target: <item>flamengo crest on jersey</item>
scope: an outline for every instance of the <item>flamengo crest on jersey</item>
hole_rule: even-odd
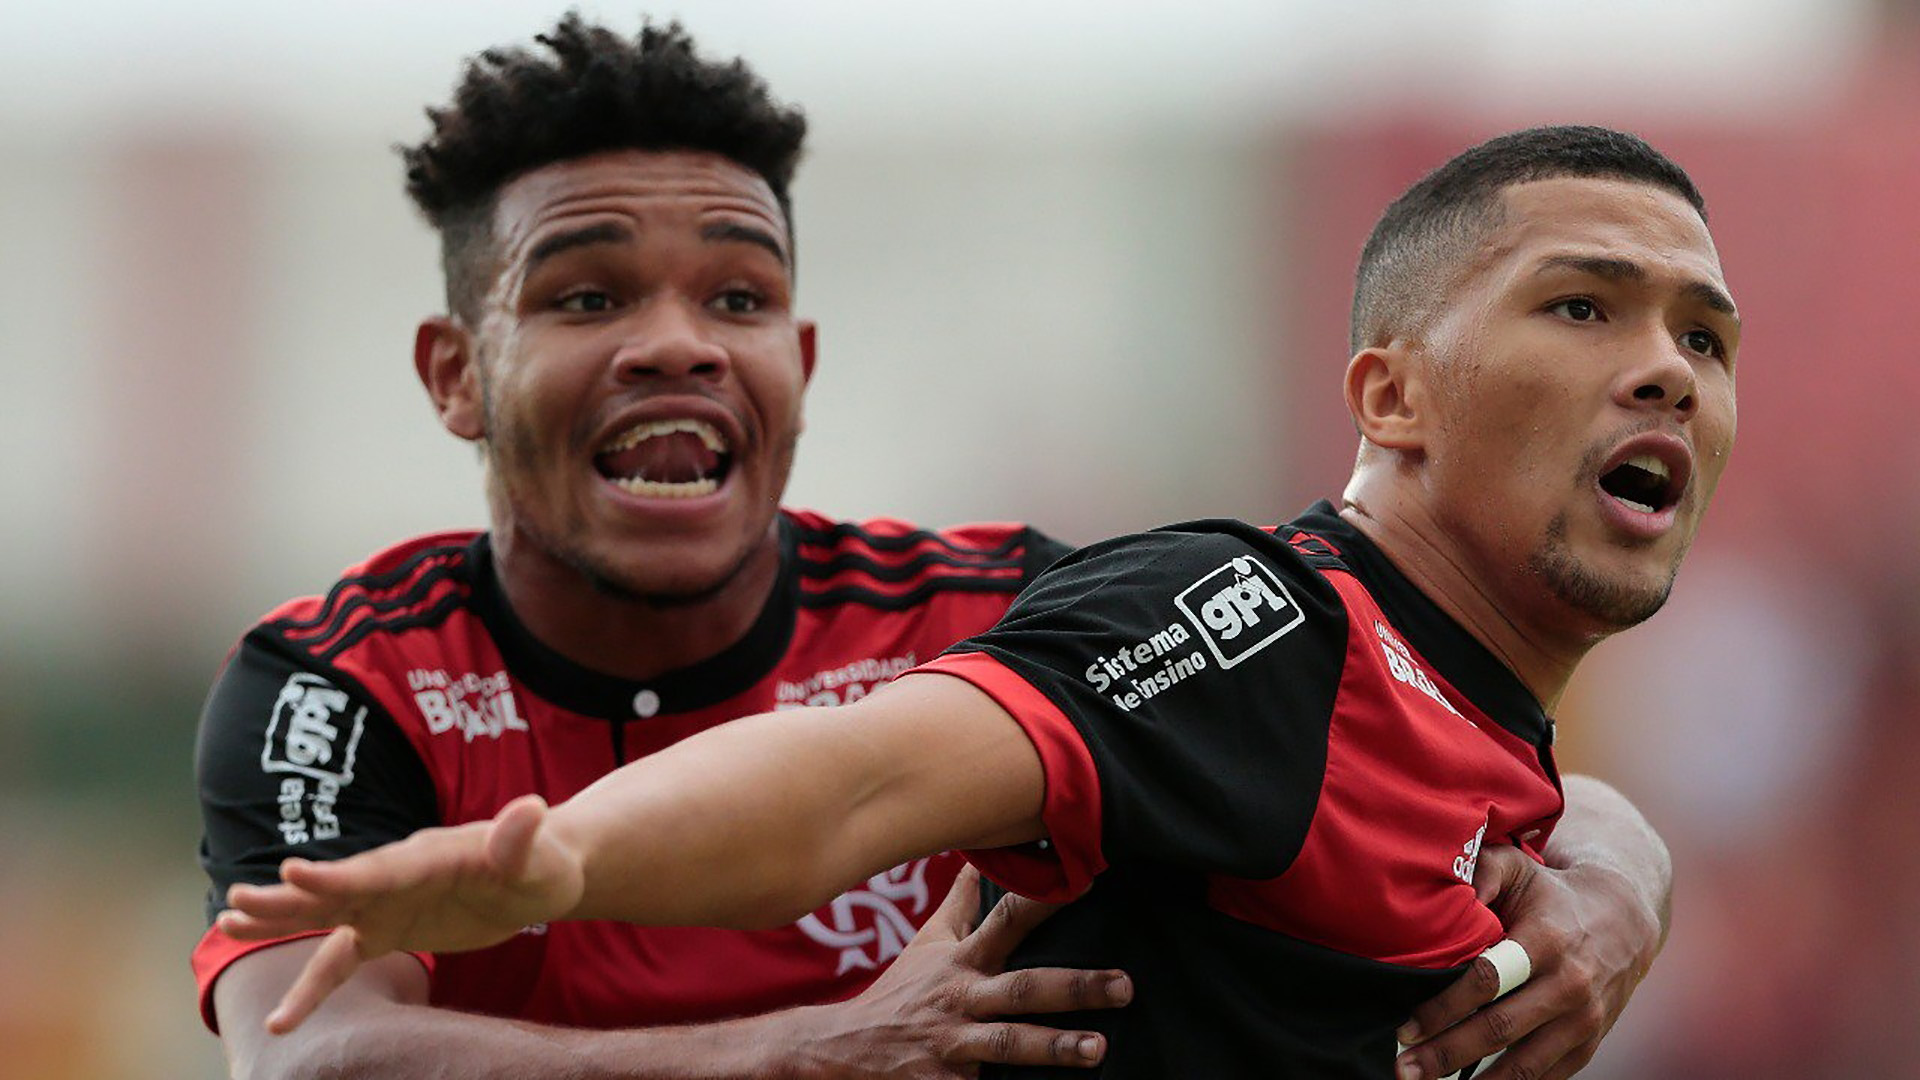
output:
[[[925,878],[929,859],[919,858],[870,877],[863,888],[850,890],[831,901],[826,908],[803,917],[796,925],[809,939],[838,951],[837,975],[856,969],[865,970],[878,968],[900,954],[917,931],[917,924],[910,916],[924,916],[932,900]]]

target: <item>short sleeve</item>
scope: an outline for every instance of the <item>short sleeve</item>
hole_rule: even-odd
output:
[[[335,859],[399,839],[439,822],[438,799],[431,779],[415,748],[386,713],[338,673],[302,661],[265,629],[257,629],[242,642],[217,681],[203,712],[196,751],[196,777],[204,829],[198,857],[210,880],[206,909],[209,921],[221,909],[227,888],[236,882],[263,883],[277,880],[280,861],[293,856],[319,860]],[[194,953],[194,966],[201,985],[203,1012],[207,1012],[212,981],[228,963],[260,945],[236,942],[210,929]]]
[[[1049,567],[1073,551],[1072,546],[1060,541],[1037,529],[1028,526],[1022,563],[1023,579],[1029,582],[1034,580]]]
[[[1032,739],[1045,771],[1047,844],[968,854],[985,872],[1016,891],[1056,902],[1073,897],[1107,866],[1148,864],[1252,878],[1277,877],[1297,854],[1312,818],[1327,758],[1327,733],[1346,652],[1347,621],[1337,592],[1285,542],[1243,522],[1194,522],[1089,546],[1057,563],[1031,585],[994,629],[959,644],[921,669],[965,678],[996,699]]]

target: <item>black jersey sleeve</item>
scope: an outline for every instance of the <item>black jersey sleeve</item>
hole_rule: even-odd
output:
[[[303,659],[266,628],[257,628],[244,639],[214,686],[202,716],[196,751],[196,775],[204,829],[198,857],[211,882],[206,905],[209,921],[221,908],[228,885],[277,881],[279,861],[289,856],[329,860],[406,837],[420,828],[440,823],[435,787],[419,755],[391,718],[339,672]]]
[[[927,667],[969,679],[1005,706],[1033,740],[1046,769],[1048,846],[977,854],[976,861],[1018,891],[1057,900],[1072,895],[1105,867],[1138,862],[1256,879],[1279,875],[1297,852],[1312,819],[1327,755],[1327,733],[1347,649],[1347,620],[1337,592],[1284,541],[1244,522],[1195,522],[1092,545],[1060,561],[1031,585],[994,629],[957,645]]]
[[[1022,566],[1022,579],[1030,583],[1053,564],[1074,550],[1072,546],[1062,542],[1030,526],[1026,530]]]

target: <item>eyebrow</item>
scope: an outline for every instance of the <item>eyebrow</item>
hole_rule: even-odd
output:
[[[710,242],[744,242],[762,247],[775,256],[783,267],[788,265],[787,254],[776,237],[769,231],[737,222],[722,221],[705,225],[700,232],[702,240]]]
[[[1639,263],[1626,259],[1592,256],[1559,255],[1544,259],[1536,269],[1540,272],[1559,269],[1571,270],[1612,281],[1644,282],[1648,276],[1647,271]],[[1707,307],[1738,321],[1739,315],[1736,305],[1724,291],[1707,282],[1695,280],[1684,284],[1682,292]]]
[[[541,240],[527,253],[526,268],[531,270],[543,262],[569,250],[597,244],[622,244],[633,240],[633,233],[623,224],[615,222],[602,222],[572,230],[556,233]]]

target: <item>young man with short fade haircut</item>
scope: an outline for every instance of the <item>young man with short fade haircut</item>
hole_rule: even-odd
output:
[[[1394,201],[1375,224],[1363,248],[1357,270],[1350,325],[1351,352],[1409,337],[1433,315],[1431,299],[1445,294],[1485,234],[1503,219],[1502,191],[1513,184],[1568,175],[1636,180],[1678,193],[1706,219],[1705,202],[1688,175],[1664,155],[1631,134],[1590,126],[1569,126],[1525,131],[1494,138],[1465,152],[1421,179]]]
[[[441,237],[448,308],[470,322],[477,322],[493,251],[493,212],[503,183],[533,168],[614,149],[638,147],[699,149],[718,154],[759,175],[770,189],[791,239],[793,231],[790,186],[801,157],[807,126],[802,111],[773,100],[765,83],[741,60],[720,64],[701,58],[692,39],[678,23],[646,24],[632,40],[570,12],[550,31],[534,39],[550,56],[524,48],[493,48],[472,59],[449,107],[427,109],[433,135],[416,146],[401,148],[409,197]]]
[[[1280,528],[1203,520],[1091,545],[1056,563],[1023,591],[996,625],[852,704],[744,717],[626,766],[559,807],[519,798],[491,821],[435,830],[334,863],[287,862],[279,886],[234,885],[217,927],[244,940],[338,924],[275,1014],[276,1026],[294,1025],[364,961],[395,948],[463,949],[499,942],[527,923],[572,918],[775,925],[901,858],[959,847],[1000,886],[1066,906],[1016,948],[1012,963],[1124,967],[1138,991],[1127,1009],[1066,1017],[1107,1037],[1103,1076],[1566,1077],[1586,1063],[1615,1014],[1591,999],[1571,1012],[1538,995],[1540,946],[1565,946],[1588,912],[1639,921],[1653,942],[1599,976],[1623,997],[1650,963],[1664,924],[1666,866],[1659,846],[1606,843],[1607,830],[1560,828],[1563,810],[1638,823],[1603,786],[1561,781],[1553,762],[1551,712],[1588,648],[1657,609],[1711,497],[1734,437],[1733,363],[1740,329],[1698,201],[1635,162],[1664,161],[1638,141],[1601,129],[1545,128],[1491,142],[1435,173],[1433,221],[1463,223],[1451,256],[1433,261],[1431,310],[1359,330],[1344,389],[1363,447],[1339,507],[1323,501]],[[1499,885],[1562,894],[1555,933],[1501,925]],[[1511,152],[1534,163],[1490,188],[1497,214],[1456,180]],[[1575,879],[1608,895],[1598,904],[1566,888]],[[1014,1064],[983,1075],[1039,1075],[1046,1068]],[[1479,864],[1496,858],[1502,881],[1488,882]]]

